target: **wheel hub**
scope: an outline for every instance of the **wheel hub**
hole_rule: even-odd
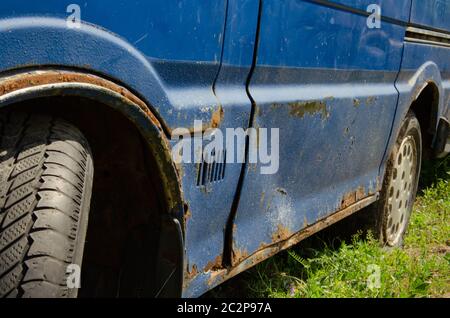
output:
[[[387,234],[387,243],[392,246],[396,245],[401,238],[410,217],[413,202],[412,198],[416,180],[417,158],[417,149],[413,137],[409,136],[405,138],[400,146],[399,151],[395,160],[388,194],[386,236]]]

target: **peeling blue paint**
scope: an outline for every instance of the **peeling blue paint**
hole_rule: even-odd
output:
[[[84,1],[80,4],[83,23],[80,29],[68,29],[66,8],[73,0],[50,0],[42,2],[3,0],[0,10],[0,72],[43,66],[81,70],[109,78],[126,87],[146,102],[160,121],[168,138],[173,129],[180,127],[192,128],[195,119],[212,126],[213,113],[222,110],[220,121],[213,123],[221,129],[257,127],[280,128],[280,169],[276,175],[261,175],[257,166],[228,162],[224,179],[206,186],[197,184],[198,166],[194,163],[179,164],[180,184],[187,210],[183,221],[185,251],[183,297],[199,296],[216,285],[275,253],[277,248],[267,248],[363,199],[376,196],[380,189],[387,156],[395,140],[402,118],[425,85],[434,84],[439,94],[437,116],[449,118],[450,110],[450,48],[432,37],[431,43],[419,37],[405,40],[405,35],[413,33],[409,27],[449,36],[450,2],[441,0],[309,0],[222,0],[218,1],[180,0],[129,1],[121,0]],[[380,5],[382,14],[381,29],[369,28],[367,7],[372,4]],[[245,144],[237,144],[235,150],[242,150]],[[233,258],[233,252],[242,257]]]

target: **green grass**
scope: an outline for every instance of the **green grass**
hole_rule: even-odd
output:
[[[426,165],[422,174],[421,186],[405,241],[404,249],[383,249],[372,237],[362,238],[358,234],[349,241],[332,240],[318,236],[312,238],[287,251],[275,256],[213,291],[214,297],[223,297],[228,295],[252,297],[294,297],[305,298],[330,297],[450,297],[450,157],[445,160]],[[375,282],[372,286],[367,282]],[[379,275],[375,276],[378,269]]]

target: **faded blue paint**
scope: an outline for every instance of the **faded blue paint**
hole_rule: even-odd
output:
[[[426,4],[424,6],[424,0],[412,0],[412,7],[410,21],[411,23],[437,29],[445,30],[450,32],[450,1],[446,0],[426,0]]]
[[[403,43],[404,27],[385,23],[381,29],[369,29],[366,24],[366,17],[335,9],[299,1],[265,1],[263,9],[258,63],[250,85],[250,91],[258,107],[254,122],[256,127],[280,127],[280,171],[273,175],[261,175],[258,166],[247,169],[236,220],[235,249],[249,255],[260,249],[261,244],[271,244],[277,241],[277,232],[280,227],[292,234],[340,209],[345,195],[363,188],[363,198],[378,191],[377,178],[392,123],[398,96],[394,83],[400,67]],[[309,112],[301,113],[306,107],[315,108]],[[272,18],[279,15],[284,23]]]
[[[300,1],[269,1],[264,2],[261,30],[261,43],[258,56],[258,65],[310,68],[321,68],[363,70],[398,71],[401,55],[402,38],[404,33],[404,28],[386,23],[379,29],[368,29],[366,17],[334,9]],[[283,23],[270,17],[280,16]]]
[[[0,15],[0,42],[5,49],[0,62],[0,69],[16,67],[49,64],[64,65],[97,71],[116,79],[138,92],[154,107],[169,128],[181,126],[190,128],[195,118],[209,121],[211,115],[200,110],[206,106],[217,107],[217,101],[212,91],[211,87],[219,69],[225,19],[226,1],[178,0],[174,1],[156,0],[149,1],[143,0],[130,2],[125,0],[101,0],[80,2],[82,20],[94,26],[85,25],[79,30],[69,30],[65,22],[69,15],[66,11],[67,6],[75,1],[68,0],[31,1],[25,3],[12,0],[2,0]],[[25,22],[11,19],[21,17],[26,18]]]
[[[162,0],[135,0],[131,2],[126,0],[105,0],[87,1],[57,0],[33,1],[21,2],[13,0],[2,0],[1,18],[15,18],[23,16],[39,16],[60,18],[65,20],[69,15],[66,11],[69,4],[79,3],[81,11],[81,17],[83,21],[96,25],[115,33],[131,43],[148,57],[165,60],[214,62],[218,63],[220,59],[222,30],[224,25],[225,10],[226,0],[213,1],[187,0],[166,1]]]
[[[408,22],[411,4],[411,0],[329,0],[328,3],[334,3],[346,6],[350,9],[354,9],[365,12],[369,12],[368,11],[369,6],[374,4],[380,6],[382,16],[403,22]],[[314,0],[310,1],[314,3]]]
[[[442,87],[439,114],[448,114],[450,105],[448,75],[449,52],[447,48],[403,43],[406,25],[399,22],[384,22],[381,30],[367,30],[365,16],[358,14],[332,10],[324,6],[312,7],[300,1],[281,2],[264,1],[266,13],[263,9],[260,41],[256,66],[249,89],[257,105],[253,126],[258,127],[280,127],[281,144],[280,149],[280,172],[274,176],[259,175],[259,166],[247,166],[235,223],[233,242],[234,251],[241,255],[250,255],[264,246],[277,241],[276,236],[279,225],[293,233],[342,208],[342,201],[348,193],[358,192],[359,197],[379,192],[386,162],[385,155],[392,147],[402,117],[412,101],[414,91],[430,79]],[[185,296],[198,296],[221,281],[228,274],[208,272],[199,274],[184,291]],[[410,1],[382,1],[383,16],[407,22],[409,18]],[[326,104],[328,116],[324,118],[321,111],[298,118],[289,113],[289,103],[299,103],[320,101]],[[362,11],[366,3],[362,1],[336,1]],[[232,276],[235,269],[254,265],[248,259],[244,259],[227,273]],[[422,74],[412,86],[410,80],[416,72]],[[263,251],[264,257],[271,256]],[[428,65],[427,61],[437,62]]]
[[[183,192],[188,199],[191,215],[187,220],[186,229],[186,268],[191,272],[194,265],[200,273],[207,267],[208,263],[215,263],[218,256],[222,256],[224,245],[225,226],[230,212],[242,167],[241,163],[229,163],[226,167],[226,181],[210,184],[205,187],[196,187],[198,168],[197,164],[183,164]],[[219,126],[225,136],[225,127],[238,127],[247,128],[251,109],[251,103],[244,86],[252,64],[254,42],[256,33],[258,6],[258,0],[230,0],[228,9],[227,26],[224,39],[223,64],[218,75],[214,89],[223,109],[223,118]],[[236,150],[245,148],[245,144],[236,144]],[[192,149],[193,156],[196,149]]]
[[[438,0],[316,0],[264,0],[261,13],[260,36],[256,58],[254,54],[260,0],[222,0],[218,1],[180,0],[127,1],[123,0],[81,1],[82,29],[68,29],[66,8],[73,0],[26,1],[3,0],[0,10],[0,71],[39,66],[61,66],[95,72],[125,85],[148,103],[169,132],[176,127],[192,127],[195,118],[211,124],[212,114],[222,107],[223,117],[218,124],[220,129],[253,126],[280,129],[280,171],[274,175],[261,175],[256,165],[227,164],[225,180],[203,187],[197,187],[197,165],[186,163],[179,166],[183,195],[190,212],[185,224],[185,277],[183,296],[198,296],[235,273],[254,264],[248,259],[228,270],[212,271],[212,265],[219,266],[218,257],[224,256],[225,234],[233,203],[237,201],[238,181],[244,166],[242,190],[234,221],[233,248],[242,255],[250,255],[264,246],[278,241],[277,232],[280,227],[292,234],[340,209],[347,194],[357,192],[360,198],[379,192],[385,162],[401,121],[410,104],[426,83],[434,83],[440,92],[438,116],[449,117],[450,91],[450,66],[449,47],[403,42],[408,20],[415,26],[449,31],[449,2]],[[371,4],[381,5],[383,18],[381,29],[368,29],[367,6]],[[250,97],[255,101],[254,118],[250,124],[252,105]],[[271,255],[263,250],[263,258]]]

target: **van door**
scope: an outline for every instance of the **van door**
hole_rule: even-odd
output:
[[[247,166],[239,204],[234,221],[232,245],[233,249],[232,263],[236,264],[257,251],[287,239],[297,232],[333,213],[353,205],[364,198],[375,197],[380,188],[380,168],[390,133],[399,94],[394,85],[400,67],[405,27],[395,19],[408,19],[399,11],[409,12],[409,1],[391,1],[367,1],[385,9],[391,18],[377,21],[377,16],[367,12],[366,7],[360,6],[364,1],[339,0],[333,1],[263,0],[261,10],[257,63],[248,89],[255,102],[255,113],[252,123],[253,127],[279,129],[279,170],[273,174],[261,174],[262,163]],[[269,152],[277,148],[269,144]]]

